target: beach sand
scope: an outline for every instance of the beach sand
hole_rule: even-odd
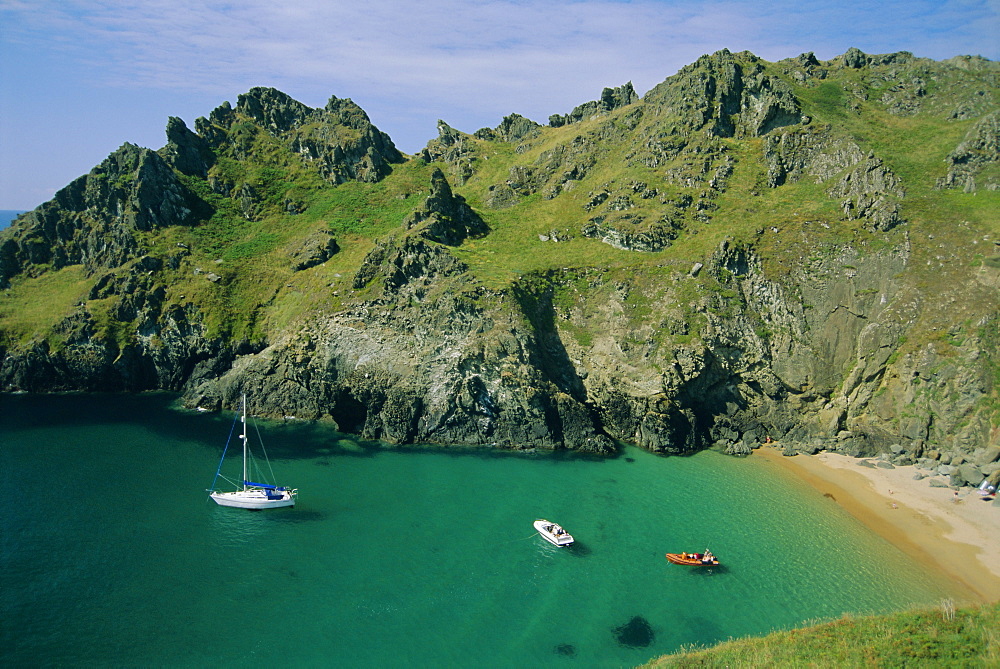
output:
[[[919,471],[913,466],[898,466],[892,469],[872,468],[859,465],[859,459],[825,451],[812,456],[807,455],[783,456],[778,448],[762,446],[751,457],[760,457],[764,464],[782,468],[832,498],[849,513],[905,553],[944,576],[952,587],[956,601],[965,604],[1000,601],[1000,508],[989,501],[983,501],[975,489],[962,488],[957,498],[953,489],[929,486],[929,479],[915,480],[914,475]]]

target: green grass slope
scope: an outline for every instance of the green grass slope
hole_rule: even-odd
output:
[[[707,667],[961,667],[980,668],[1000,666],[1000,604],[956,610],[945,602],[941,608],[903,612],[882,616],[850,617],[810,627],[773,633],[764,637],[732,640],[707,649],[692,649],[661,657],[643,666],[652,669]]]
[[[648,314],[659,286],[669,279],[691,302],[727,290],[716,276],[687,274],[727,240],[753,250],[771,279],[849,246],[860,254],[907,246],[911,259],[899,282],[932,303],[907,332],[907,352],[970,335],[982,326],[979,315],[999,304],[996,291],[969,276],[1000,263],[1000,197],[997,156],[976,148],[976,189],[939,186],[950,175],[949,157],[1000,103],[1000,66],[985,60],[965,57],[939,63],[902,54],[870,57],[853,53],[823,63],[806,56],[770,64],[750,54],[719,52],[685,68],[637,100],[555,128],[520,120],[493,131],[451,134],[377,179],[345,179],[343,167],[330,163],[363,135],[360,109],[322,119],[319,113],[272,93],[260,99],[280,105],[275,117],[304,119],[278,131],[255,118],[253,107],[220,108],[198,127],[212,142],[212,161],[204,174],[174,172],[184,187],[206,203],[211,214],[192,224],[164,226],[138,232],[135,260],[98,271],[36,264],[11,277],[0,297],[0,345],[19,350],[43,342],[56,349],[70,333],[65,323],[83,310],[99,332],[112,333],[125,344],[139,324],[129,319],[136,309],[120,309],[93,289],[109,275],[126,284],[142,254],[162,261],[146,288],[163,292],[160,314],[185,309],[198,313],[209,338],[267,343],[311,319],[339,312],[373,295],[352,288],[353,277],[371,250],[389,237],[408,234],[402,222],[425,200],[432,172],[439,168],[488,226],[490,233],[447,250],[469,267],[462,284],[498,291],[563,272],[609,271],[617,283],[640,287],[630,294],[634,315]],[[902,223],[886,231],[864,216],[845,215],[845,196],[832,194],[838,182],[849,186],[865,176],[848,155],[867,156],[892,183],[869,198],[895,208]],[[823,175],[804,168],[777,185],[773,182],[773,138],[815,145],[830,156]],[[298,272],[289,255],[317,232],[335,237],[340,251],[320,265]],[[705,320],[693,310],[680,308],[677,331],[696,338]],[[769,104],[779,122],[753,125],[752,116]],[[66,218],[64,230],[87,226],[92,211]],[[309,153],[321,139],[334,148],[325,163]],[[654,240],[642,251],[605,237]],[[567,277],[556,282],[577,293],[587,285]],[[570,324],[582,342],[589,337],[578,324]]]

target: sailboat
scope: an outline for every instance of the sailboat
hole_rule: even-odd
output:
[[[249,451],[246,424],[247,413],[246,406],[246,394],[242,398],[241,414],[242,420],[242,433],[240,437],[243,447],[243,466],[241,482],[237,484],[220,474],[229,444],[228,440],[222,456],[212,488],[208,490],[210,496],[217,504],[224,506],[251,509],[261,509],[294,506],[298,490],[248,480],[248,463],[253,462]],[[213,489],[220,476],[231,483],[242,487],[234,491],[223,492]]]

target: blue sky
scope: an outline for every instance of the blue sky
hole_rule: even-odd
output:
[[[465,132],[496,125],[513,111],[540,122],[599,96],[602,88],[632,81],[639,95],[700,56],[721,49],[748,50],[771,62],[812,50],[821,59],[829,59],[854,46],[870,54],[904,50],[936,60],[970,53],[1000,59],[1000,0],[770,1],[681,2],[673,0],[423,0],[350,0],[136,0],[0,0],[0,209],[31,209],[52,197],[55,191],[91,169],[125,141],[153,148],[164,145],[167,116],[180,116],[188,124],[253,86],[272,86],[313,107],[323,106],[331,95],[355,100],[403,152],[414,153],[435,137],[438,118]]]

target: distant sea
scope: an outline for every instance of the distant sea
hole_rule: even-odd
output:
[[[872,613],[935,603],[948,594],[937,578],[844,513],[833,500],[752,458],[739,459],[712,452],[666,459],[632,447],[611,460],[565,454],[521,454],[473,449],[382,447],[308,422],[256,422],[281,483],[300,489],[296,507],[254,512],[217,506],[206,496],[235,416],[182,410],[173,395],[0,395],[0,487],[8,496],[0,508],[0,666],[156,666],[505,667],[630,667],[689,644],[706,644],[853,613]],[[559,549],[543,541],[531,528],[537,517],[559,522],[578,539],[572,547]],[[723,566],[697,569],[667,564],[664,552],[701,551],[708,546]]]
[[[18,210],[0,210],[0,229],[6,228],[15,217],[20,214],[25,212]]]

